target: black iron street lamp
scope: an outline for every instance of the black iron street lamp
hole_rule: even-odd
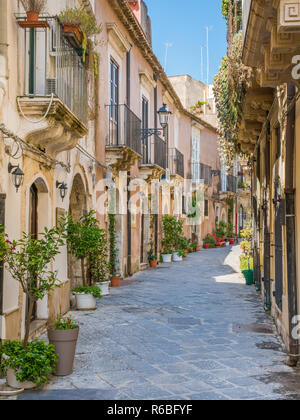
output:
[[[20,187],[22,186],[24,179],[24,172],[20,169],[19,165],[15,166],[10,163],[9,162],[8,168],[8,172],[13,175],[12,176],[13,183],[16,189],[16,192],[18,192]]]
[[[59,189],[60,193],[60,195],[63,202],[66,196],[68,188],[66,184],[64,183],[60,183],[58,180],[56,183],[56,188]]]
[[[158,112],[160,124],[162,128],[161,129],[155,128],[142,129],[142,135],[143,139],[147,139],[147,138],[152,136],[153,135],[161,135],[168,126],[169,122],[170,115],[173,113],[168,110],[168,109],[166,104],[163,104],[163,105]]]

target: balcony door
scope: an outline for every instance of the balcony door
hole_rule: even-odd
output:
[[[117,64],[112,60],[110,62],[110,137],[111,135],[110,141],[110,145],[119,145],[119,68]]]
[[[143,95],[142,100],[142,129],[144,130],[148,130],[149,128],[149,102]],[[150,150],[151,144],[151,138],[145,136],[142,141],[143,153],[143,164],[147,164],[151,163],[151,154]]]

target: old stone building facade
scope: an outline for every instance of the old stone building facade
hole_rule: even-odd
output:
[[[111,0],[85,1],[48,1],[45,13],[41,15],[39,27],[31,28],[26,26],[26,15],[18,0],[0,0],[0,221],[10,239],[19,239],[23,231],[37,236],[44,228],[54,226],[61,215],[68,211],[76,221],[89,210],[96,210],[102,227],[108,227],[108,211],[104,207],[107,190],[113,180],[118,189],[116,216],[119,269],[121,276],[125,278],[148,266],[147,256],[150,236],[154,237],[156,254],[160,253],[162,215],[173,211],[176,206],[174,189],[185,180],[204,179],[206,199],[203,218],[197,226],[189,226],[187,213],[175,214],[185,220],[185,234],[200,244],[206,234],[214,231],[216,218],[227,221],[228,206],[220,199],[221,181],[221,168],[217,153],[217,136],[213,113],[209,116],[198,115],[185,106],[152,50],[151,39],[151,23],[144,1]],[[48,319],[67,312],[70,306],[70,290],[82,282],[80,266],[64,249],[55,262],[54,267],[63,286],[38,305],[32,324],[32,335],[44,327]],[[102,33],[98,36],[96,50],[100,55],[98,75],[95,79],[95,63],[90,59],[82,60],[81,48],[75,48],[65,34],[57,16],[66,7],[79,7],[91,14],[102,27]],[[26,300],[18,284],[1,267],[0,272],[0,339],[21,338],[24,334],[27,306]],[[162,188],[158,188],[158,212],[153,215],[127,210],[137,191],[145,206],[151,202],[151,187],[153,183],[163,185],[170,191],[170,198],[166,203],[162,196]],[[171,113],[168,128],[161,131],[158,110],[165,104]],[[23,184],[16,190],[12,175],[18,167],[24,174]],[[224,193],[228,193],[227,178]],[[118,206],[122,200],[125,210]]]
[[[298,68],[299,60],[300,2],[284,0],[272,1],[243,1],[243,24],[244,32],[243,63],[253,69],[253,80],[246,96],[243,111],[243,118],[239,138],[242,149],[253,154],[253,206],[255,277],[257,289],[262,291],[266,311],[270,311],[275,318],[279,330],[285,342],[292,365],[299,359],[299,339],[295,331],[298,322],[299,304],[299,214],[299,151],[298,147],[299,127],[299,79]]]

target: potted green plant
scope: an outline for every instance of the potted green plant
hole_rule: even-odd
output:
[[[38,21],[39,19],[39,15],[44,11],[46,3],[46,0],[21,0],[22,5],[27,14],[27,21],[33,23]]]
[[[162,230],[162,234],[161,249],[163,261],[164,263],[168,263],[172,262],[172,256],[175,244],[175,238],[177,226],[176,225],[176,218],[171,216],[163,216],[162,223],[163,223]]]
[[[178,255],[177,259],[173,260],[176,262],[180,262],[184,260],[183,259],[186,255],[186,250],[184,249],[182,249],[178,251],[177,254]]]
[[[180,220],[176,220],[176,218],[173,218],[171,228],[173,247],[175,250],[175,252],[173,252],[173,261],[177,262],[182,261],[182,258],[186,255],[186,251],[188,246],[188,240],[184,237],[183,226],[184,222]],[[184,251],[183,253],[180,251]]]
[[[109,269],[110,279],[112,287],[119,287],[121,278],[120,276],[117,276],[117,251],[116,228],[116,219],[114,214],[109,214],[109,229],[108,227],[109,235]]]
[[[172,258],[173,250],[171,248],[167,248],[169,247],[163,245],[162,250],[162,257],[163,263],[170,263],[172,262]]]
[[[158,260],[156,255],[155,255],[153,250],[151,246],[149,253],[148,251],[148,260],[151,268],[157,268],[158,264]]]
[[[213,235],[209,235],[209,234],[205,237],[204,242],[204,248],[206,249],[215,248],[216,246],[217,241],[215,237]]]
[[[58,358],[54,346],[48,344],[42,340],[37,340],[28,343],[24,348],[24,343],[19,341],[7,341],[3,344],[0,344],[0,372],[7,376],[7,382],[8,386],[14,389],[33,389],[46,383],[51,373],[55,372],[56,365]]]
[[[64,240],[65,236],[65,226],[64,222],[59,222],[57,227],[50,229],[45,228],[44,232],[39,235],[39,239],[36,239],[31,235],[24,233],[22,240],[10,242],[6,240],[10,249],[4,256],[5,266],[12,278],[20,283],[24,293],[27,297],[29,304],[28,314],[25,326],[24,349],[27,346],[29,337],[31,320],[33,311],[35,304],[61,285],[57,277],[57,272],[49,269],[60,252],[60,248],[65,244]]]
[[[151,239],[149,244],[148,259],[149,264],[151,268],[157,268],[158,264],[158,260],[155,250],[156,252],[155,245],[155,236],[154,238],[155,231],[156,215],[152,215],[151,218],[150,228],[151,234]]]
[[[53,325],[48,328],[48,335],[49,343],[54,346],[56,353],[58,356],[58,361],[56,365],[55,372],[55,376],[67,376],[73,373],[73,368],[76,349],[79,333],[79,328],[78,324],[74,322],[71,316],[65,317],[59,317]]]
[[[72,290],[73,293],[76,297],[76,306],[77,310],[85,311],[90,310],[95,310],[97,307],[97,299],[98,299],[102,298],[101,289],[97,286],[81,286],[83,287],[76,288]]]
[[[107,230],[100,229],[98,233],[99,234],[98,239],[98,245],[97,252],[90,256],[90,270],[92,281],[100,288],[102,296],[107,296],[110,294],[109,287],[110,283],[109,274],[108,251],[108,247]]]
[[[118,272],[117,267],[118,263],[117,252],[116,229],[116,219],[114,214],[110,214],[109,217],[109,266],[111,285],[113,287],[120,287],[121,283],[121,276]]]
[[[74,222],[71,216],[68,217],[67,226],[67,243],[69,253],[79,260],[81,261],[82,283],[84,291],[78,292],[75,293],[78,308],[82,308],[89,309],[87,306],[89,301],[91,307],[89,308],[94,309],[95,298],[92,292],[87,296],[89,290],[93,290],[94,283],[107,279],[107,271],[106,263],[107,253],[105,245],[106,237],[106,231],[99,228],[99,223],[95,216],[95,211],[92,211],[83,216],[78,222]]]
[[[65,224],[62,220],[57,227],[50,229],[45,228],[44,232],[39,235],[39,239],[36,239],[31,235],[24,233],[22,239],[12,242],[2,233],[0,237],[0,255],[11,278],[20,283],[23,291],[26,296],[29,303],[28,315],[25,324],[25,335],[23,341],[15,341],[6,343],[1,348],[2,356],[1,361],[2,367],[7,373],[7,379],[9,384],[13,387],[24,389],[31,388],[44,383],[56,364],[57,358],[52,346],[48,346],[42,341],[37,340],[29,344],[30,326],[34,306],[38,301],[43,299],[52,291],[61,286],[57,278],[57,273],[49,269],[60,252],[60,247],[64,245],[65,231]]]

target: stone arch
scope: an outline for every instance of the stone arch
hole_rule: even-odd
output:
[[[74,176],[70,196],[69,209],[69,213],[72,217],[75,222],[79,221],[82,216],[88,212],[87,194],[84,181],[82,175],[78,173]],[[83,282],[82,275],[81,262],[71,255],[68,255],[68,275],[71,281],[71,289],[82,286]]]

